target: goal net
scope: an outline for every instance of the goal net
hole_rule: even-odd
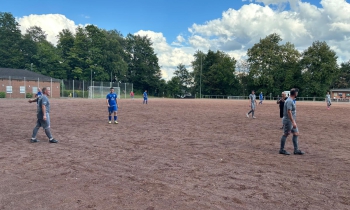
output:
[[[100,86],[89,86],[89,92],[88,90],[89,98],[106,98],[106,96],[110,91],[110,87]],[[114,87],[115,92],[117,95],[118,99],[120,99],[120,87]]]

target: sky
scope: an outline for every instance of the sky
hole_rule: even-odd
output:
[[[57,34],[64,29],[68,29],[74,32],[76,27],[91,24],[103,29],[120,31],[125,37],[129,33],[150,37],[153,43],[153,47],[159,59],[163,78],[167,80],[171,79],[177,66],[182,62],[190,71],[195,51],[221,50],[238,60],[245,59],[247,50],[261,39],[273,33],[278,33],[284,41],[280,43],[291,42],[301,52],[311,46],[314,41],[325,41],[337,54],[339,63],[350,60],[350,0],[217,0],[101,0],[97,1],[87,0],[62,0],[58,1],[46,0],[33,0],[29,1],[17,0],[6,1],[1,0],[0,12],[11,12],[19,23],[22,33],[31,26],[39,26],[46,32],[48,41],[57,44]]]

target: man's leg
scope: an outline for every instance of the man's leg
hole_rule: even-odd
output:
[[[282,137],[281,138],[280,143],[280,147],[279,154],[290,155],[290,153],[289,153],[284,149],[287,138],[291,131],[292,127],[292,126],[291,122],[283,121],[283,127],[284,133]]]
[[[109,124],[111,124],[111,120],[112,118],[111,113],[112,115],[111,108],[112,107],[108,107],[108,109],[109,117],[108,115]]]
[[[299,136],[298,128],[294,128],[292,129],[293,135],[292,141],[293,139],[294,153],[296,155],[303,155],[304,153],[303,151],[299,150],[298,145],[298,134]]]
[[[37,120],[37,124],[33,130],[32,139],[31,137],[31,142],[34,143],[38,142],[39,140],[36,139],[36,137],[37,133],[41,126],[40,121],[41,120]]]
[[[117,112],[116,110],[114,113],[114,123],[117,124],[118,124],[117,119],[118,119]]]

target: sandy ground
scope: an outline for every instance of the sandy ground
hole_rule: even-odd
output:
[[[257,119],[247,118],[244,114],[249,110],[247,101],[224,100],[162,99],[150,99],[148,105],[143,105],[141,99],[133,100],[126,99],[120,100],[118,125],[108,124],[107,108],[104,100],[74,99],[51,99],[51,124],[53,137],[59,140],[59,144],[50,144],[41,128],[38,135],[39,143],[29,143],[32,131],[36,123],[36,105],[27,103],[24,99],[3,100],[0,103],[1,116],[0,125],[0,209],[22,210],[27,209],[99,209],[103,210],[116,209],[154,210],[183,209],[211,209],[215,210],[250,209],[350,209],[350,118],[350,103],[332,105],[331,110],[326,110],[325,103],[315,102],[297,102],[297,122],[301,135],[299,139],[300,148],[307,153],[303,156],[284,156],[278,154],[281,132],[278,106],[275,101],[267,101],[257,107],[256,114]],[[293,152],[291,137],[289,137],[286,146],[287,151]]]

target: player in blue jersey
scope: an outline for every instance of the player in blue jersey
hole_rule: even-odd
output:
[[[260,104],[264,103],[263,102],[264,97],[262,91],[259,95],[260,102],[258,103]]]
[[[40,97],[41,97],[42,93],[40,88],[38,88],[38,92],[35,94],[35,98],[34,99],[30,99],[28,102],[30,103],[35,102],[37,102],[37,105]]]
[[[145,104],[146,103],[147,105],[148,101],[148,97],[147,90],[145,90],[145,92],[143,94],[143,99],[144,97],[143,104]]]
[[[117,119],[117,114],[118,106],[117,99],[117,95],[118,94],[114,93],[114,88],[112,87],[110,88],[110,92],[106,97],[106,102],[108,107],[109,117],[109,124],[111,124],[112,117],[112,113],[114,113],[114,123],[117,124],[118,124]]]

